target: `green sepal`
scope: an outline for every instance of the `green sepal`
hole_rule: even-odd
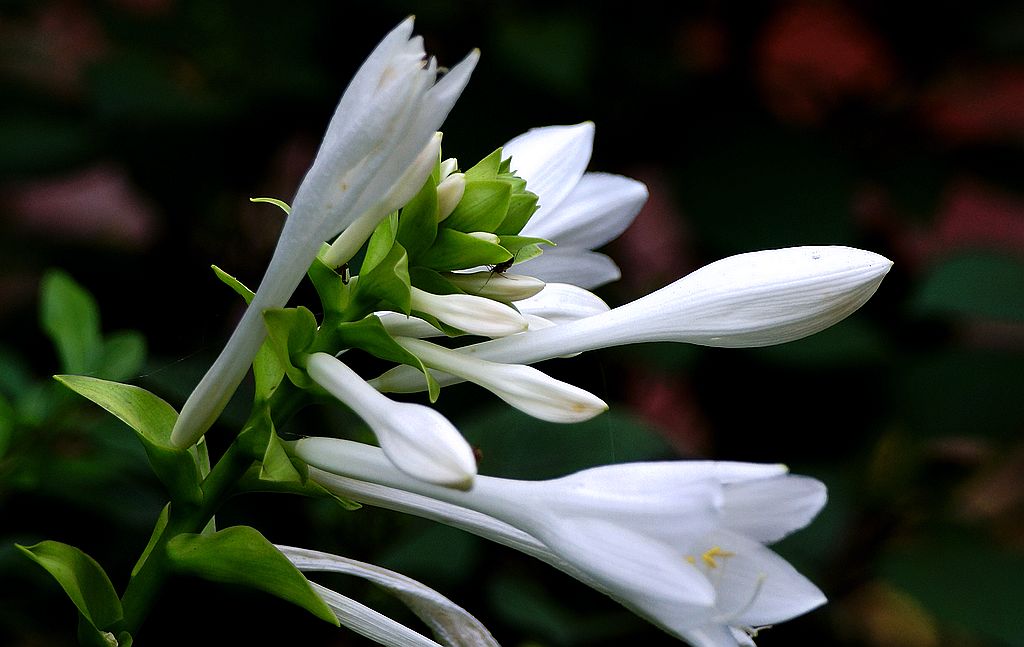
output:
[[[407,314],[411,311],[411,296],[408,263],[408,258],[404,248],[399,244],[395,243],[385,258],[376,263],[371,270],[361,272],[356,283],[353,298],[362,307],[352,310],[359,314],[358,319],[376,308],[376,304],[382,302]]]
[[[254,292],[247,287],[239,280],[215,265],[210,265],[216,277],[245,300],[246,304],[250,304],[254,296]]]
[[[295,364],[293,358],[306,354],[313,344],[317,331],[317,321],[312,312],[303,306],[292,308],[266,309],[263,314],[268,332],[268,340],[289,379],[299,388],[307,388],[313,384],[303,368]]]
[[[425,267],[414,267],[410,269],[411,284],[418,288],[436,295],[457,294],[466,293],[454,284],[446,279],[443,275],[436,271]]]
[[[432,245],[438,231],[438,205],[436,185],[436,180],[431,176],[419,192],[401,211],[398,223],[397,242],[405,248],[411,263],[415,263],[415,259]]]
[[[131,577],[135,577],[158,544],[159,540],[167,526],[169,520],[170,504],[166,504],[162,510],[154,526],[153,531],[147,544],[136,563],[131,572]]]
[[[344,277],[324,263],[318,256],[311,265],[307,273],[316,290],[324,310],[325,317],[340,317],[350,303],[350,287]]]
[[[462,198],[452,213],[441,224],[443,228],[466,232],[491,232],[500,225],[506,216],[510,203],[512,188],[508,182],[497,180],[484,180],[469,182],[468,178]]]
[[[284,211],[286,215],[290,215],[291,207],[286,203],[278,199],[267,197],[256,197],[248,199],[253,203],[267,203],[275,205]]]
[[[483,180],[494,180],[501,171],[502,165],[502,149],[498,148],[465,172],[465,178],[467,182]]]
[[[139,387],[79,375],[59,375],[54,378],[80,395],[92,401],[121,420],[135,431],[145,450],[154,472],[168,490],[172,500],[195,503],[202,500],[199,469],[193,456],[187,449],[178,448],[171,443],[171,432],[177,419],[177,414],[173,407],[157,396]]]
[[[414,355],[405,349],[394,340],[381,323],[378,317],[371,315],[361,320],[343,324],[336,329],[336,335],[342,346],[358,348],[371,354],[381,359],[408,365],[423,372],[427,382],[430,401],[435,402],[439,395],[440,386],[430,373],[425,365]]]
[[[501,263],[512,258],[513,254],[502,246],[455,230],[442,228],[438,231],[438,235],[433,246],[419,258],[418,264],[437,271],[448,271]]]
[[[254,385],[254,402],[266,402],[272,397],[286,374],[286,368],[269,339],[261,345],[253,361]]]
[[[515,235],[519,233],[527,223],[538,208],[538,195],[528,192],[517,192],[513,191],[505,217],[500,224],[492,232],[500,236]]]
[[[280,439],[275,432],[271,429],[265,452],[261,460],[259,475],[260,480],[265,481],[287,482],[301,484],[305,479],[304,475],[300,473],[290,456],[286,451]]]
[[[92,558],[76,547],[53,541],[44,541],[29,547],[16,545],[20,551],[47,571],[59,583],[78,610],[81,616],[96,633],[107,630],[122,619],[123,613],[120,601],[110,580],[101,566]]]
[[[40,324],[52,341],[59,355],[62,369],[68,373],[89,373],[95,370],[103,356],[103,344],[100,328],[99,310],[93,297],[67,274],[58,270],[50,270],[42,277],[39,313]]]
[[[398,229],[398,213],[394,212],[382,220],[375,229],[367,244],[367,249],[359,271],[360,275],[365,275],[372,270],[390,254],[397,239]]]
[[[209,535],[183,534],[175,536],[167,543],[167,555],[170,563],[178,571],[216,582],[240,585],[258,589],[291,602],[309,611],[319,618],[338,626],[338,619],[301,572],[256,529],[245,526],[234,526]]]
[[[515,258],[516,263],[524,262],[542,254],[540,245],[557,246],[553,242],[540,238],[516,236],[500,236],[500,242],[501,246],[508,250]]]

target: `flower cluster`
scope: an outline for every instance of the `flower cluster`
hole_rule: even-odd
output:
[[[147,451],[172,492],[172,505],[128,587],[144,592],[163,567],[147,565],[166,559],[193,573],[207,568],[216,580],[229,571],[210,557],[241,537],[260,547],[251,529],[198,534],[213,514],[215,499],[234,488],[266,489],[336,496],[430,517],[522,550],[593,586],[680,639],[702,647],[750,644],[756,627],[794,617],[824,603],[823,593],[765,546],[808,524],[826,502],[822,483],[790,474],[782,465],[679,461],[602,466],[542,483],[478,476],[473,451],[452,423],[429,405],[391,400],[387,392],[427,391],[433,403],[444,385],[468,380],[537,419],[568,424],[589,419],[609,408],[599,397],[530,366],[537,362],[617,345],[666,340],[726,348],[764,346],[799,339],[833,325],[860,307],[876,290],[892,263],[871,252],[833,245],[752,252],[720,260],[634,302],[612,309],[590,290],[620,276],[613,260],[595,251],[625,230],[648,197],[644,184],[618,175],[586,172],[595,136],[593,123],[537,128],[513,139],[470,167],[442,155],[438,129],[467,82],[478,58],[475,51],[437,81],[435,61],[426,58],[409,19],[388,34],[359,70],[338,105],[318,154],[290,206],[270,199],[289,213],[260,288],[253,292],[222,271],[218,276],[249,302],[245,315],[211,368],[168,428],[148,439]],[[337,570],[370,578],[402,596],[447,644],[497,644],[481,625],[455,604],[405,577],[337,556],[280,546],[273,555],[302,570]],[[428,639],[303,578],[286,596],[385,644],[433,644]],[[326,397],[347,405],[375,435],[380,447],[322,436],[284,443],[275,430],[297,407]],[[253,413],[226,457],[211,471],[197,445],[252,365],[256,383]],[[319,293],[318,316],[305,307],[283,307],[305,274]],[[347,359],[350,350],[360,350],[387,364],[384,374],[365,380]],[[79,381],[79,393],[95,388]]]

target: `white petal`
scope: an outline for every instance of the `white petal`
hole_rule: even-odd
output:
[[[443,336],[445,334],[429,323],[417,317],[409,316],[396,312],[388,311],[380,311],[372,314],[378,317],[385,328],[391,336],[402,336],[416,338],[425,338]]]
[[[591,156],[594,132],[594,125],[591,121],[571,126],[551,126],[532,129],[505,144],[503,148],[503,156],[512,158],[511,169],[520,177],[526,180],[528,190],[538,195],[538,209],[531,218],[541,221],[563,201],[582,176]]]
[[[726,487],[723,509],[723,525],[733,531],[742,534],[762,543],[772,543],[809,524],[826,503],[827,497],[825,485],[814,478],[790,475],[773,478],[733,484]]]
[[[598,296],[578,286],[566,283],[547,283],[542,291],[531,297],[517,301],[513,304],[524,315],[540,317],[549,322],[559,324],[593,315],[610,310],[609,306]]]
[[[441,321],[470,334],[492,337],[505,336],[525,331],[529,326],[524,318],[514,309],[504,304],[486,298],[463,294],[436,295],[412,286],[411,291],[412,309],[434,316]]]
[[[425,637],[402,624],[358,602],[314,582],[309,582],[313,588],[334,612],[340,622],[357,633],[387,647],[441,647],[438,643]]]
[[[517,271],[537,278],[547,283],[566,283],[575,285],[588,290],[618,280],[622,274],[614,261],[606,255],[579,248],[559,247],[544,251],[541,255],[517,264]]]
[[[721,616],[728,618],[728,623],[737,626],[754,626],[775,624],[803,614],[827,602],[823,593],[780,556],[757,542],[735,533],[722,529],[706,536],[709,547],[716,546],[734,555],[715,559],[719,563],[713,575],[718,578],[716,586],[718,597],[715,607]]]
[[[586,173],[557,209],[546,214],[541,218],[532,218],[522,230],[521,235],[538,237],[550,240],[558,245],[584,249],[595,249],[618,237],[631,223],[649,195],[643,183],[618,175],[603,173]]]
[[[736,647],[748,643],[740,643],[734,632],[726,625],[710,623],[697,628],[683,628],[679,633],[684,639],[694,647]]]
[[[324,552],[277,545],[278,549],[302,572],[315,571],[342,573],[364,578],[382,587],[400,599],[419,617],[424,621],[445,644],[454,647],[497,647],[498,643],[484,626],[471,614],[436,591],[413,579],[382,567]]]

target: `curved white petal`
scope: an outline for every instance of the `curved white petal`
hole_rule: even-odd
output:
[[[722,510],[724,527],[763,543],[772,543],[809,524],[824,506],[827,500],[827,493],[824,484],[814,478],[792,475],[728,485],[725,489],[725,500]]]
[[[554,324],[559,324],[608,311],[610,308],[601,298],[585,289],[569,283],[547,283],[542,291],[531,297],[514,302],[515,307],[524,315],[539,317]]]
[[[539,279],[547,283],[569,283],[589,290],[617,280],[622,276],[617,265],[606,255],[584,249],[562,246],[545,251],[540,255],[516,265],[517,271]]]
[[[314,582],[309,582],[312,587],[334,613],[340,622],[357,633],[388,647],[442,647],[442,646],[400,623],[358,602]]]
[[[530,219],[542,221],[545,215],[558,207],[581,178],[591,156],[594,133],[594,125],[591,121],[571,126],[551,126],[532,129],[506,143],[503,147],[503,157],[511,157],[511,169],[528,183],[526,189],[538,195],[538,209]]]
[[[619,175],[591,172],[583,175],[579,182],[555,210],[546,213],[539,219],[534,215],[522,230],[521,235],[548,239],[560,246],[588,249],[595,249],[618,237],[631,223],[648,197],[646,186],[641,182]]]
[[[320,551],[277,545],[278,549],[301,571],[334,572],[357,576],[375,583],[397,597],[428,625],[443,642],[451,647],[498,647],[498,643],[484,626],[467,611],[436,591],[413,579],[379,566]]]

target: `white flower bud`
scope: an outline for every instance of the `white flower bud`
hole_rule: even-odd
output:
[[[544,289],[545,283],[533,277],[492,271],[481,271],[465,273],[447,273],[443,276],[450,282],[468,294],[506,302],[517,302],[535,295]]]
[[[412,286],[411,291],[412,309],[431,315],[444,322],[467,333],[491,337],[498,337],[515,334],[526,330],[528,325],[525,319],[511,307],[489,299],[463,294],[436,295]]]
[[[566,423],[583,422],[605,411],[609,408],[601,399],[586,391],[570,384],[557,380],[532,367],[515,364],[501,364],[480,360],[440,346],[416,339],[399,337],[394,340],[430,367],[455,375],[486,388],[510,405],[536,418],[551,422]],[[387,392],[386,383],[370,381],[370,385]]]
[[[306,369],[311,379],[350,408],[365,421],[376,436],[385,455],[401,471],[419,480],[444,486],[464,489],[470,487],[476,474],[476,464],[472,449],[451,423],[434,409],[422,405],[392,401],[378,392],[338,359],[325,353],[315,353],[307,357]]]
[[[444,178],[437,186],[438,214],[438,220],[439,222],[445,219],[451,214],[462,199],[465,189],[465,175],[462,173],[454,173]]]

